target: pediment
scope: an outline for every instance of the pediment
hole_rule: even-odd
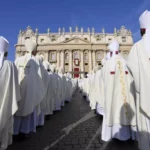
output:
[[[72,38],[65,40],[60,43],[64,44],[93,44],[89,41],[78,37],[72,37]]]

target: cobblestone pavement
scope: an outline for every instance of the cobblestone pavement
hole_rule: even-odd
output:
[[[92,111],[91,111],[88,103],[82,96],[79,92],[80,91],[76,91],[76,92],[73,96],[72,101],[64,106],[61,111],[54,113],[54,115],[50,116],[49,120],[46,121],[44,126],[41,128],[37,128],[37,132],[30,137],[30,138],[23,140],[20,139],[14,140],[13,144],[7,149],[9,150],[137,150],[136,145],[137,147],[137,144],[132,142],[121,142],[116,140],[112,140],[112,141],[108,143],[101,141],[100,137],[102,120],[99,115],[97,115]]]

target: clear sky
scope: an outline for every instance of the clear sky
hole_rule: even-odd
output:
[[[9,54],[9,59],[14,61],[15,50],[14,46],[17,42],[17,37],[20,29],[25,30],[29,24],[33,29],[38,28],[40,32],[47,32],[48,26],[52,32],[56,32],[59,27],[65,27],[67,31],[70,26],[74,28],[76,27],[74,26],[83,27],[85,31],[89,26],[90,28],[94,27],[96,32],[100,32],[104,26],[106,32],[113,32],[115,27],[119,29],[123,25],[129,29],[133,32],[134,41],[140,40],[139,28],[139,24],[138,20],[141,13],[146,9],[150,10],[150,0],[6,0],[2,0],[0,7],[0,35],[6,37],[10,43]]]

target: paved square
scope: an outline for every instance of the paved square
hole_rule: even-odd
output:
[[[15,139],[13,143],[8,149],[9,150],[138,150],[136,142],[122,142],[117,140],[113,140],[108,143],[101,141],[101,130],[102,120],[99,115],[96,115],[93,110],[92,112],[90,109],[88,102],[84,99],[79,91],[76,91],[70,103],[65,104],[61,111],[54,113],[54,115],[50,116],[49,120],[45,121],[45,125],[41,128],[37,128],[37,130],[36,134],[34,134],[29,138],[24,140],[18,139],[20,138]]]

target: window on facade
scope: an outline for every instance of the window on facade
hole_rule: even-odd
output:
[[[53,37],[51,40],[52,42],[57,40]]]
[[[26,37],[25,40],[28,39],[30,39],[30,37]]]
[[[98,65],[101,66],[102,65],[101,62],[102,61],[98,62]]]
[[[56,56],[55,53],[52,53],[51,55],[52,61],[55,61],[56,60]]]
[[[87,38],[84,38],[84,40],[87,40]]]
[[[101,54],[99,53],[101,52],[97,53],[97,59],[100,60],[101,58]]]
[[[76,59],[79,58],[78,53],[79,52],[75,52],[74,55],[75,60]]]
[[[65,40],[69,40],[69,38],[65,38]]]
[[[65,60],[69,60],[69,56],[67,52],[65,55]]]
[[[126,37],[122,37],[122,42],[126,42]]]
[[[101,60],[103,57],[103,51],[98,51],[96,54],[96,56],[97,60]]]
[[[109,42],[113,39],[109,38],[109,40],[108,38]]]
[[[45,39],[40,39],[41,42],[45,41],[43,40]]]
[[[84,60],[88,60],[88,55],[89,54],[85,53],[84,58]]]

